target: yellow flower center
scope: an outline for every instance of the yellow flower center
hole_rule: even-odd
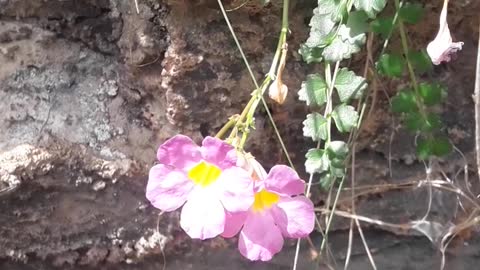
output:
[[[252,208],[254,212],[260,212],[271,207],[276,203],[278,202],[280,197],[277,194],[269,192],[265,190],[256,193],[254,197],[254,202]]]
[[[217,180],[221,173],[221,169],[216,166],[212,164],[208,163],[204,161],[202,161],[199,163],[191,169],[189,170],[188,174],[188,178],[194,182],[194,183],[203,187],[209,186]]]

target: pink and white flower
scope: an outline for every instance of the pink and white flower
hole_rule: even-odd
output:
[[[454,54],[462,49],[464,42],[453,42],[447,21],[448,5],[448,0],[444,0],[444,4],[441,13],[439,21],[440,25],[439,30],[434,40],[428,44],[427,48],[427,52],[431,59],[433,64],[438,65],[444,62],[449,62]]]
[[[239,242],[238,247],[241,254],[251,260],[258,260],[267,261],[272,259],[272,257],[282,249],[284,241],[284,237],[293,238],[299,238],[308,236],[313,229],[315,217],[314,213],[313,204],[309,199],[302,195],[304,191],[305,182],[299,178],[298,174],[288,166],[280,165],[275,165],[265,177],[255,182],[255,199],[253,204],[247,212],[241,212],[227,215],[227,221],[222,236],[227,237],[232,237],[240,231]],[[253,159],[248,162],[248,167],[257,168],[254,172],[258,175],[262,175],[263,168]],[[257,169],[259,165],[262,169]]]
[[[161,145],[158,150],[157,157],[160,164],[153,166],[150,171],[146,192],[146,196],[153,206],[163,211],[170,212],[182,207],[180,223],[181,227],[191,238],[204,239],[212,238],[224,232],[226,215],[248,210],[254,201],[253,182],[249,174],[243,169],[236,166],[237,158],[235,149],[230,145],[217,138],[207,137],[202,141],[202,146],[197,146],[189,137],[182,135],[176,135]]]

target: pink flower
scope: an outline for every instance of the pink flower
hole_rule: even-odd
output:
[[[438,65],[442,62],[449,62],[454,54],[462,49],[464,42],[452,42],[452,38],[450,32],[447,21],[448,0],[444,0],[444,4],[441,13],[439,23],[440,21],[440,26],[439,31],[436,36],[434,40],[428,44],[427,48],[427,52],[431,59],[433,64]]]
[[[304,181],[300,179],[296,172],[287,166],[281,165],[277,165],[272,168],[267,176],[263,179],[256,181],[255,194],[255,200],[249,211],[232,214],[228,213],[225,230],[222,236],[227,237],[232,237],[240,231],[239,242],[238,247],[241,254],[251,260],[258,260],[267,261],[272,259],[273,255],[279,252],[283,248],[284,237],[295,238],[306,237],[313,230],[315,217],[314,213],[313,204],[310,200],[301,194],[304,192]],[[254,160],[251,163],[259,163]]]
[[[153,166],[150,171],[146,192],[146,196],[153,206],[163,211],[170,212],[182,207],[180,225],[190,237],[201,239],[213,238],[225,231],[226,210],[232,213],[248,210],[254,201],[253,182],[246,171],[236,166],[237,158],[235,149],[230,145],[216,138],[206,137],[203,141],[201,147],[197,146],[191,139],[183,135],[176,135],[161,145],[158,150],[157,157],[160,164]]]
[[[246,170],[253,180],[262,180],[266,178],[267,174],[267,173],[261,164],[256,160],[254,156],[249,153],[238,153],[238,155],[237,166],[242,168]]]

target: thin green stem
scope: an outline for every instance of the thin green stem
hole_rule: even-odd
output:
[[[328,239],[328,234],[333,217],[335,209],[336,209],[337,203],[341,193],[345,178],[345,175],[341,180],[335,197],[334,202],[332,206],[333,211],[330,214],[328,218],[328,221],[325,230],[325,236],[322,241],[319,253],[319,257],[321,255],[326,243]]]
[[[243,120],[247,115],[250,109],[256,100],[257,99],[256,96],[257,91],[255,90],[252,94],[252,96],[247,104],[243,110],[241,114],[235,122],[235,124],[231,133],[229,137],[230,139],[237,134],[239,127],[243,121]],[[224,127],[221,128],[224,129]],[[226,126],[228,123],[227,121],[227,123]]]
[[[275,74],[276,68],[282,52],[283,47],[286,42],[286,38],[288,31],[288,26],[289,22],[288,20],[289,4],[289,0],[284,0],[283,2],[282,19],[282,23],[281,30],[279,38],[279,40],[271,67],[268,74],[272,79],[275,79]]]
[[[331,140],[331,131],[332,119],[331,114],[333,110],[333,98],[332,96],[335,83],[339,68],[340,62],[336,62],[333,73],[333,76],[331,72],[331,67],[329,63],[326,64],[326,82],[328,87],[327,100],[327,105],[324,114],[324,116],[327,120],[327,137],[326,144],[328,144]]]
[[[409,60],[409,50],[408,41],[403,21],[400,17],[398,20],[400,36],[401,38],[401,42],[406,61],[409,74],[414,90],[416,98],[416,103],[420,113],[423,118],[427,120],[427,114],[424,106],[422,103],[422,99],[420,93],[419,87],[414,70],[412,63]],[[395,5],[397,12],[401,9],[401,5],[399,0],[395,0]]]
[[[229,129],[233,127],[237,121],[236,117],[230,117],[229,121],[226,123],[216,135],[215,137],[221,139]]]
[[[238,132],[239,127],[243,125],[242,137],[238,146],[242,149],[247,139],[249,130],[253,123],[253,116],[260,101],[261,100],[271,122],[282,148],[291,167],[294,168],[293,164],[287,150],[269,110],[267,105],[262,96],[268,87],[272,79],[275,79],[275,71],[278,65],[282,52],[287,53],[283,49],[285,45],[288,28],[288,16],[289,0],[283,0],[282,23],[282,28],[280,34],[279,40],[273,61],[269,72],[263,82],[261,88],[259,85],[252,71],[244,53],[232,27],[224,8],[221,0],[218,0],[218,3],[232,35],[246,65],[252,80],[256,88],[252,93],[252,97],[235,124],[230,137],[235,136]]]
[[[289,155],[285,145],[282,139],[278,129],[269,110],[265,100],[262,95],[261,99],[266,111],[269,118],[271,122],[275,132],[277,136],[278,139],[279,137],[279,142],[281,145],[282,151],[284,152],[288,162],[291,168],[296,171],[296,170],[292,161]]]
[[[244,145],[248,136],[249,127],[253,124],[253,116],[260,100],[261,100],[274,129],[274,130],[288,161],[290,166],[294,169],[294,166],[276,125],[265,101],[263,95],[271,81],[275,76],[274,72],[278,64],[282,52],[286,53],[283,49],[285,45],[287,32],[288,32],[288,16],[289,0],[284,0],[283,4],[282,21],[282,27],[275,55],[269,73],[262,84],[262,87],[260,88],[247,60],[244,53],[231,25],[222,3],[221,0],[218,0],[220,8],[238,48],[247,67],[251,77],[256,87],[255,91],[252,93],[252,97],[240,116],[237,121],[231,135],[236,136],[239,127],[243,122],[246,117],[244,128],[241,140],[238,147],[242,148]]]
[[[253,82],[254,82],[257,91],[258,88],[259,90],[259,86],[256,79],[254,74],[250,67],[249,63],[245,55],[237,37],[229,20],[222,2],[221,0],[218,0],[218,3],[224,18],[230,31],[233,38],[245,64]]]
[[[325,79],[327,86],[327,103],[324,114],[324,117],[327,118],[327,139],[325,144],[328,144],[331,140],[331,124],[332,124],[330,115],[333,107],[333,102],[332,95],[335,82],[338,73],[340,62],[336,62],[333,74],[332,76],[331,65],[328,61],[325,65]],[[298,239],[296,247],[294,261],[293,270],[296,270],[298,259],[300,249],[301,239]],[[309,180],[307,186],[306,192],[306,196],[309,197],[314,175],[313,173],[309,175]],[[324,237],[322,241],[322,248],[320,252],[322,251],[326,241],[328,233],[328,230],[327,230]],[[319,141],[316,148],[320,148],[321,143]],[[330,225],[330,218],[328,223]],[[334,205],[336,206],[336,200]]]
[[[399,9],[396,9],[396,11],[393,18],[392,23],[392,27],[389,32],[384,42],[380,55],[383,55],[387,47],[391,37],[394,31],[394,28],[399,18]],[[400,4],[400,6],[402,6],[404,1],[403,0]]]

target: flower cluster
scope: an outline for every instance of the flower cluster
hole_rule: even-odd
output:
[[[299,238],[307,236],[314,229],[314,212],[312,202],[303,195],[305,182],[299,178],[295,171],[285,165],[275,165],[267,175],[263,167],[250,155],[238,153],[234,147],[217,138],[207,137],[202,141],[202,146],[198,146],[187,136],[177,135],[160,146],[157,155],[159,164],[151,168],[147,186],[146,196],[153,206],[163,211],[173,211],[181,207],[180,227],[192,238],[207,239],[220,235],[228,238],[239,234],[238,248],[241,254],[251,260],[269,260],[282,249],[284,237]]]

